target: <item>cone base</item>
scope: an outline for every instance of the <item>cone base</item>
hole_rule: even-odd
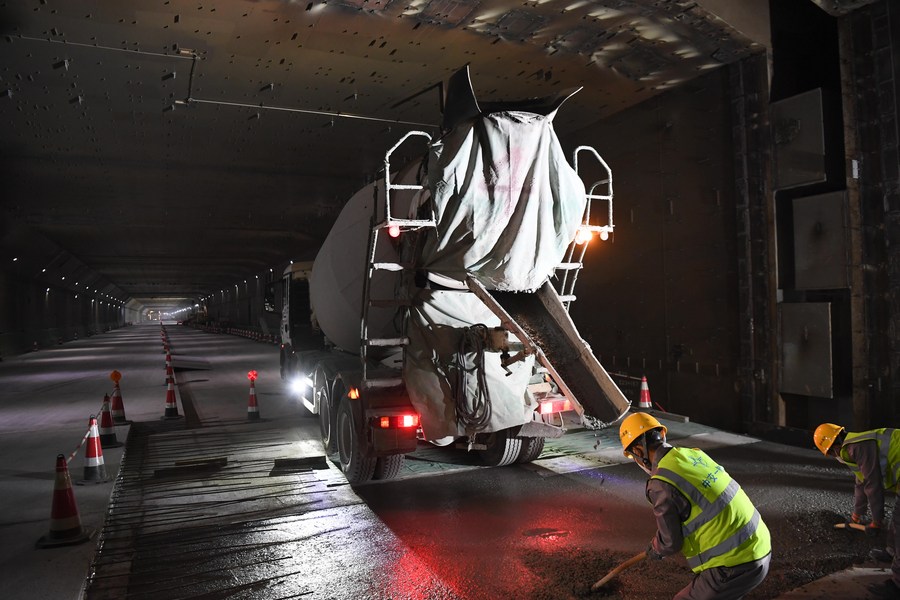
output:
[[[121,420],[114,418],[113,422],[114,422],[115,425],[129,425],[133,423],[133,421],[125,419],[121,419]]]
[[[176,415],[165,415],[160,418],[162,420],[171,420],[183,418],[183,416],[178,414],[174,414]]]
[[[257,411],[257,413],[248,413],[247,416],[247,420],[253,420],[251,421],[259,420],[261,419],[260,415]]]
[[[55,537],[51,534],[43,536],[36,542],[36,548],[40,549],[57,547],[80,544],[89,541],[94,537],[96,530],[92,529],[82,529],[82,530],[70,536],[64,537]]]
[[[108,477],[105,477],[101,479],[85,479],[79,480],[74,482],[75,485],[82,486],[93,484],[103,484],[108,483],[112,480]]]
[[[101,448],[105,450],[109,448],[116,448],[124,446],[124,443],[117,440],[111,442],[107,441],[105,442],[101,440]]]

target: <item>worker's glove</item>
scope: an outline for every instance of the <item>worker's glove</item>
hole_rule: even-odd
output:
[[[648,560],[662,560],[664,557],[655,550],[652,543],[647,547],[646,553]]]
[[[879,535],[882,529],[882,523],[877,521],[873,521],[867,525],[865,531],[867,535],[871,536],[875,536]]]

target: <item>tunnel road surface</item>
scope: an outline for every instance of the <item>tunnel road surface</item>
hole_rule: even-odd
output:
[[[463,451],[419,445],[396,479],[352,487],[322,450],[316,421],[282,391],[276,345],[166,324],[175,375],[178,418],[164,419],[167,390],[160,323],[125,328],[0,362],[0,450],[6,462],[1,469],[0,574],[4,599],[208,599],[345,598],[424,599],[573,598],[616,565],[645,548],[654,531],[642,472],[622,456],[615,430],[574,430],[548,444],[534,463],[489,469]],[[884,541],[832,529],[851,509],[852,482],[844,468],[812,450],[788,447],[675,420],[665,421],[673,444],[703,448],[728,469],[749,494],[772,531],[774,552],[769,578],[747,598],[866,598],[862,581],[882,581],[887,572],[864,560],[869,549]],[[121,388],[128,424],[114,427],[123,447],[103,450],[110,482],[72,486],[84,530],[95,532],[89,542],[45,550],[34,545],[49,529],[56,454],[68,455],[84,436],[88,417],[97,413],[114,369],[122,373]],[[641,564],[620,574],[606,598],[669,598],[692,577],[681,557]],[[261,419],[248,420],[249,370],[258,371],[255,388]],[[83,450],[68,463],[72,481],[81,478]],[[841,580],[819,580],[832,572]]]

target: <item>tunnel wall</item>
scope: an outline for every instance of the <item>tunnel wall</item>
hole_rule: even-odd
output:
[[[0,285],[4,292],[0,301],[0,356],[11,356],[34,350],[58,345],[120,327],[136,320],[136,316],[128,317],[130,311],[123,307],[79,293],[48,286],[42,283],[18,280],[7,271],[0,275]]]
[[[741,425],[739,386],[739,323],[735,193],[731,128],[729,71],[721,68],[565,139],[569,146],[580,143],[593,145],[613,169],[615,201],[615,232],[608,242],[593,241],[575,291],[578,298],[570,311],[581,333],[608,370],[636,377],[647,376],[652,401],[669,412],[686,415],[708,424],[739,430]]]
[[[7,357],[62,344],[123,326],[139,318],[134,310],[112,300],[118,290],[74,257],[38,233],[22,225],[5,224],[0,231],[0,250],[2,254],[2,266],[0,270],[0,357]]]
[[[861,398],[853,426],[900,427],[900,339],[897,334],[900,329],[900,182],[900,62],[900,6],[892,0],[883,0],[852,13],[840,21],[844,75],[844,99],[852,99],[851,110],[845,112],[845,134],[849,159],[857,161],[858,177],[848,179],[848,188],[859,209],[860,285],[854,292],[862,304],[858,328],[864,338],[861,342],[869,356],[853,371]]]

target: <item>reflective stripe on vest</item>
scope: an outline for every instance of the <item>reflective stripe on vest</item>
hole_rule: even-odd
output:
[[[699,572],[712,567],[737,565],[762,558],[771,551],[769,532],[752,503],[737,483],[723,469],[704,453],[695,449],[672,448],[659,462],[651,477],[673,484],[691,503],[691,513],[682,524],[683,541],[682,552],[693,571]]]
[[[862,482],[864,478],[857,464],[850,461],[849,454],[845,453],[845,447],[849,444],[872,440],[876,442],[878,453],[878,459],[882,477],[882,484],[885,489],[890,489],[896,486],[900,480],[900,430],[891,428],[882,428],[864,432],[854,433],[847,433],[840,452],[842,461],[854,474],[858,481]]]

